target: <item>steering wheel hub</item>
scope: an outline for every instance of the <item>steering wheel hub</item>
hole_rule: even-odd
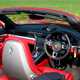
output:
[[[58,41],[54,41],[52,45],[52,49],[55,51],[60,51],[62,47],[61,43]]]

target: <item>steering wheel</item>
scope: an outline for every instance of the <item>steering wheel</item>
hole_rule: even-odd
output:
[[[47,55],[51,58],[56,60],[60,60],[63,59],[68,55],[69,51],[71,44],[70,46],[70,41],[68,36],[65,32],[65,35],[64,33],[60,33],[56,32],[57,33],[49,34],[46,38],[44,44],[44,48]]]

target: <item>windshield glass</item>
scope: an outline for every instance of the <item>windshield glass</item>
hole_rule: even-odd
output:
[[[61,19],[61,18],[57,16],[56,18],[56,16],[52,16],[52,17],[48,15],[44,16],[46,15],[35,14],[31,14],[23,13],[24,12],[17,14],[10,14],[6,15],[7,17],[11,19],[14,23],[19,24],[34,24],[47,23],[61,24],[64,25],[69,25],[69,23],[63,19]]]

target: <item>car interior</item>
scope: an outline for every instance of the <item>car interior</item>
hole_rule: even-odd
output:
[[[79,24],[79,20],[75,18],[63,15],[64,16],[56,14],[52,15],[46,14],[47,15],[37,13],[33,11],[31,14],[23,11],[21,12],[16,12],[5,14],[0,14],[0,20],[2,25],[0,25],[0,50],[1,54],[0,57],[1,73],[0,75],[4,74],[4,75],[6,74],[9,79],[6,80],[12,80],[79,80],[80,78],[79,73],[80,75],[80,41]],[[4,26],[3,24],[4,23]]]

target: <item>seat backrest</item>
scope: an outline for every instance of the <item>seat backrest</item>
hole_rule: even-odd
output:
[[[26,38],[28,39],[21,38],[18,36],[19,37],[12,36],[14,37],[10,36],[6,39],[6,40],[4,45],[2,58],[3,66],[4,71],[11,77],[13,77],[17,78],[21,80],[21,79],[24,80],[29,80],[34,77],[37,76],[37,72],[38,74],[41,72],[38,71],[36,66],[35,66],[33,61],[32,58],[28,45],[28,41],[29,43],[31,39]]]

